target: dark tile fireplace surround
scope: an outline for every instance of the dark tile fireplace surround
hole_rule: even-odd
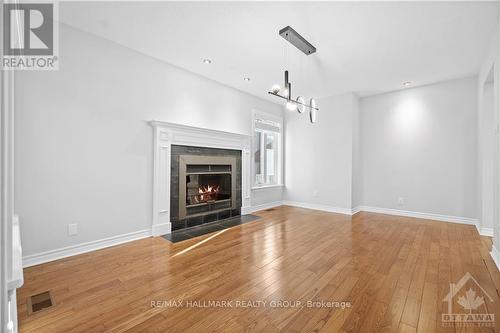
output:
[[[170,220],[172,224],[172,231],[184,229],[218,221],[241,215],[241,151],[237,150],[171,145],[171,153]]]

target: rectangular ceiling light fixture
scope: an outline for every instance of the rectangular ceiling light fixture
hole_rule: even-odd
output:
[[[316,48],[298,33],[292,28],[288,26],[279,31],[279,35],[285,39],[300,50],[305,54],[308,55],[312,54],[316,52]]]

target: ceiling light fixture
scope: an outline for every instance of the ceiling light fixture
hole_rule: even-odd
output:
[[[405,87],[411,86],[410,85],[413,83],[411,81],[406,81],[401,84]]]
[[[279,93],[279,92],[281,89],[280,85],[276,84],[274,84],[271,88],[271,92],[274,93]]]
[[[294,111],[298,109],[297,104],[292,101],[288,101],[287,103],[286,101],[286,108],[291,111]]]
[[[249,77],[245,77],[244,80],[244,81],[248,81],[247,82],[251,80]]]
[[[299,95],[295,100],[292,96],[291,85],[289,81],[289,74],[288,70],[284,70],[284,84],[282,89],[277,83],[273,85],[268,93],[279,98],[286,100],[286,109],[293,111],[297,110],[299,114],[304,112],[307,107],[310,113],[310,119],[311,123],[316,123],[316,111],[318,111],[314,98],[310,98],[307,103],[305,98]],[[279,31],[279,35],[306,55],[310,55],[316,52],[316,48],[305,39],[292,28],[288,26]]]
[[[211,59],[205,58],[204,60],[203,58],[203,63],[207,64],[211,64],[212,63]]]

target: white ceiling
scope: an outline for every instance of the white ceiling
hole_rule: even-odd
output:
[[[294,95],[321,97],[352,91],[365,95],[400,89],[403,81],[412,81],[415,86],[476,74],[499,16],[499,2],[310,2],[231,2],[197,2],[71,2],[60,4],[60,20],[79,29],[107,38],[128,47],[254,95],[276,101],[267,91],[273,83],[282,83],[284,64],[288,64]],[[291,26],[317,47],[317,54],[306,56],[292,46],[286,47],[287,43],[278,35],[278,31],[287,25]],[[201,62],[205,57],[214,61],[209,66]],[[250,82],[243,81],[243,77],[251,77]],[[288,51],[288,60],[283,56]]]

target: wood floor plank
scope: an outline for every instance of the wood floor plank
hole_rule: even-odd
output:
[[[25,284],[18,292],[19,332],[297,332],[495,332],[495,327],[461,327],[455,323],[443,326],[442,315],[449,309],[443,300],[450,290],[450,284],[458,282],[466,272],[470,273],[492,298],[478,309],[494,313],[500,319],[500,274],[490,256],[491,239],[479,235],[473,226],[363,212],[351,216],[284,206],[268,211],[260,211],[261,220],[228,229],[211,238],[212,234],[173,244],[160,237],[145,239],[25,269]],[[27,310],[27,297],[47,290],[53,293],[55,306],[30,315]],[[457,313],[466,313],[462,306],[455,301],[451,309]],[[469,282],[465,288],[477,288]],[[220,303],[203,306],[211,301]]]

